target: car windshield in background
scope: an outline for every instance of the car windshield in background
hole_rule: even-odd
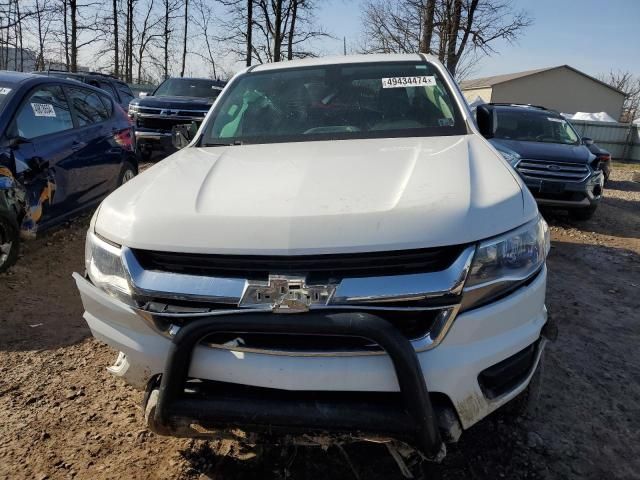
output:
[[[239,143],[264,143],[337,139],[405,137],[455,135],[467,133],[459,110],[449,90],[434,66],[421,62],[337,65],[286,69],[249,73],[240,77],[231,84],[216,108],[201,141],[202,146]]]
[[[10,97],[14,89],[15,85],[8,83],[0,83],[0,112],[3,110],[6,103]]]
[[[510,140],[539,142],[569,144],[579,144],[579,137],[570,124],[565,120],[556,116],[550,115],[543,112],[511,111],[496,109],[497,115],[497,126],[495,134],[495,138]]]
[[[219,94],[221,90],[218,82],[198,79],[184,79],[173,78],[167,80],[160,85],[154,93],[154,96],[180,96],[187,97],[216,98]]]

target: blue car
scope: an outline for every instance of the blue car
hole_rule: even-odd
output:
[[[20,238],[33,238],[39,233],[95,206],[108,194],[137,174],[138,168],[135,152],[135,133],[127,114],[106,91],[72,80],[13,72],[0,72],[0,273],[12,265],[17,258]]]
[[[601,159],[590,151],[589,146],[594,142],[587,138],[581,138],[569,122],[557,112],[539,106],[512,104],[490,104],[479,105],[476,110],[476,119],[479,130],[485,136],[520,175],[540,206],[567,210],[572,217],[578,220],[588,220],[593,216],[602,198],[605,175]]]

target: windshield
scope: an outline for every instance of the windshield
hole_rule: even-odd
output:
[[[466,133],[464,122],[448,88],[434,66],[423,62],[332,65],[249,73],[241,76],[230,85],[216,106],[201,141],[201,145],[245,143],[263,143],[362,138],[383,138],[409,136],[457,135]]]
[[[15,85],[10,83],[0,82],[0,111],[3,110],[14,89]]]
[[[163,82],[156,90],[153,96],[173,96],[196,97],[214,99],[219,95],[221,88],[216,81],[211,80],[197,79],[171,78]]]
[[[496,109],[497,115],[497,126],[495,134],[495,138],[511,140],[569,144],[578,144],[579,138],[576,132],[568,122],[562,118],[543,113],[539,111],[533,112],[521,111],[515,112]]]

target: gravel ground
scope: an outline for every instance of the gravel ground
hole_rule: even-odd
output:
[[[160,438],[144,429],[140,405],[143,395],[110,376],[104,369],[115,359],[115,352],[93,340],[81,316],[82,307],[70,274],[83,269],[83,241],[88,219],[81,219],[26,245],[18,265],[0,279],[0,478],[13,479],[102,478],[264,479],[387,479],[402,478],[383,447],[355,444],[344,449],[282,449],[275,446],[259,450],[243,444]],[[640,176],[640,166],[617,166],[603,203],[593,219],[579,224],[560,214],[546,213],[552,227],[552,250],[549,260],[548,308],[559,325],[559,338],[548,346],[538,412],[531,418],[514,422],[498,411],[466,432],[441,465],[432,466],[432,478],[538,478],[561,479],[640,478],[640,220],[640,183],[632,179]]]

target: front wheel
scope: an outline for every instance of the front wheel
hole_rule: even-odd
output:
[[[595,213],[598,205],[594,205],[586,208],[576,209],[570,211],[570,215],[573,219],[581,221],[585,221],[591,219]]]
[[[0,273],[5,271],[15,263],[17,259],[19,250],[19,233],[17,225],[14,219],[6,213],[0,211]]]

